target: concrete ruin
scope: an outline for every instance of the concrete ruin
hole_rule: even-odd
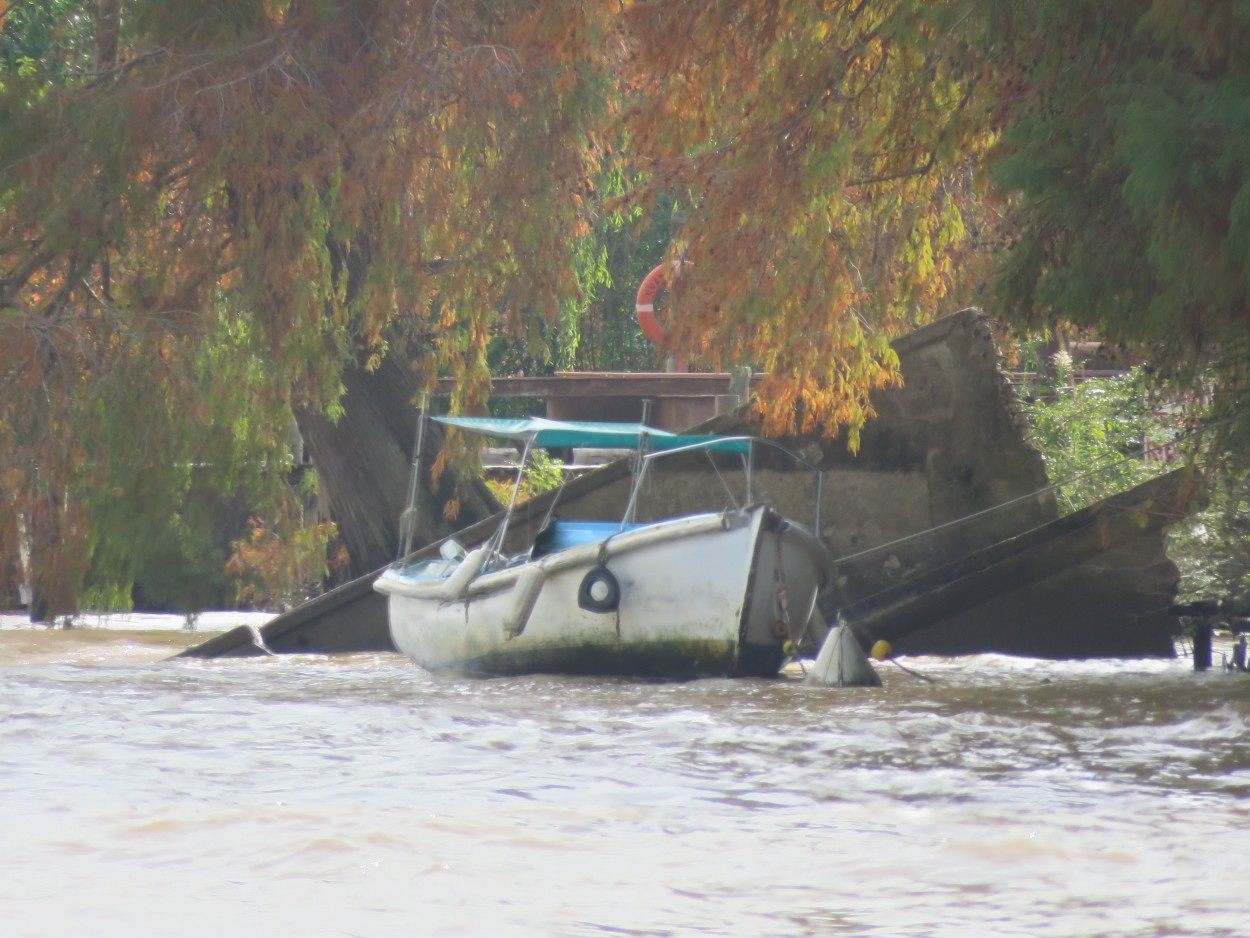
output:
[[[825,470],[820,533],[839,562],[838,589],[821,601],[830,618],[843,613],[865,642],[888,636],[898,653],[953,654],[991,652],[1051,657],[1172,656],[1174,623],[1169,613],[1179,575],[1166,556],[1166,526],[1188,511],[1190,490],[1176,483],[1125,497],[1085,516],[1060,519],[1040,454],[1028,444],[1015,392],[1000,370],[988,324],[978,312],[969,309],[904,336],[894,343],[907,385],[874,397],[879,416],[864,429],[859,454],[848,453],[843,442],[796,438],[784,441]],[[371,649],[387,644],[384,607],[367,576],[276,619],[263,629],[263,644],[272,652]],[[519,510],[509,531],[514,550],[533,535],[557,496],[561,516],[572,518],[622,510],[629,471],[623,460],[571,481],[560,491],[533,500]],[[689,511],[708,492],[709,475],[693,469],[659,482],[658,500]],[[782,511],[802,516],[786,473],[762,466],[757,479]],[[226,633],[188,653],[207,655],[260,653],[251,633]],[[751,431],[741,410],[701,424],[702,432]],[[493,518],[457,535],[467,545],[483,538],[496,527]]]

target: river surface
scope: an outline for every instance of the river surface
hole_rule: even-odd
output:
[[[554,677],[479,679],[433,676],[392,654],[169,661],[167,657],[200,636],[183,632],[0,628],[0,934],[7,936],[644,936],[1244,936],[1250,934],[1250,676],[1194,672],[1182,661],[1050,662],[994,656],[903,659],[922,679],[886,663],[883,689],[818,689],[794,678],[657,684]]]

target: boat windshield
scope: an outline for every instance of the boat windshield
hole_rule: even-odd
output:
[[[788,517],[810,525],[813,531],[820,531],[820,511],[823,492],[823,471],[808,459],[776,441],[753,436],[721,436],[644,454],[632,488],[623,523],[634,524],[676,513],[744,507],[762,502],[773,505]],[[663,461],[665,478],[672,479],[674,473],[689,473],[691,483],[661,486],[651,485],[651,477]],[[720,487],[707,485],[709,467]]]
[[[450,428],[516,444],[522,451],[511,496],[496,530],[486,543],[486,570],[513,561],[502,552],[517,507],[522,478],[529,469],[533,450],[578,448],[633,451],[632,482],[625,512],[615,523],[621,529],[692,514],[742,508],[765,501],[789,517],[820,530],[821,471],[808,460],[775,441],[749,436],[678,434],[641,424],[564,421],[535,418],[452,417],[431,415],[431,419]],[[651,485],[651,477],[660,458],[665,460],[663,475],[667,481],[677,476],[676,485]],[[410,487],[410,503],[402,520],[412,526],[415,521],[415,492]],[[543,526],[553,517],[559,494],[549,504]],[[414,455],[414,474],[420,458]],[[409,556],[406,548],[400,558]]]
[[[441,424],[488,437],[549,449],[582,448],[667,450],[699,445],[721,451],[746,453],[750,447],[747,438],[706,435],[677,434],[638,423],[618,423],[550,420],[546,418],[508,418],[436,416],[432,418]]]
[[[487,568],[506,561],[503,548],[521,489],[521,481],[530,463],[530,456],[535,449],[590,448],[633,450],[637,454],[644,455],[651,451],[683,450],[693,447],[714,452],[737,454],[742,458],[749,457],[751,445],[747,438],[706,435],[677,434],[640,423],[618,423],[552,420],[538,417],[512,418],[434,416],[433,419],[444,425],[490,438],[509,441],[521,445],[523,451],[517,471],[517,484],[513,486],[510,500],[498,529],[489,541]],[[622,529],[629,520],[621,519]],[[635,480],[639,472],[636,464]]]

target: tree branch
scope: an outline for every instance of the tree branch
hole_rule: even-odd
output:
[[[161,47],[141,54],[126,62],[97,73],[93,79],[85,87],[93,88],[111,79],[127,73],[148,62],[169,55],[169,49]]]
[[[899,172],[849,180],[846,185],[855,187],[894,181],[926,174],[932,169],[936,161],[936,154],[931,151],[923,164]]]

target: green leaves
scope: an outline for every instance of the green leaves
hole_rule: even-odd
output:
[[[1148,460],[1148,451],[1167,442],[1170,430],[1152,404],[1145,376],[1138,370],[1121,377],[1073,383],[1071,358],[1059,358],[1055,383],[1042,382],[1029,388],[1025,410],[1032,427],[1032,439],[1046,461],[1048,477],[1056,488],[1056,501],[1064,512],[1073,512],[1157,475],[1161,459]]]
[[[1056,2],[1037,4],[1030,13],[990,21],[993,41],[1007,50],[1003,68],[991,76],[1002,105],[1004,132],[993,154],[996,181],[1018,197],[1007,218],[1019,241],[1008,254],[999,296],[1007,309],[1020,319],[1042,316],[1089,326],[1108,338],[1146,344],[1160,369],[1190,368],[1228,355],[1244,332],[1250,288],[1245,261],[1248,242],[1244,189],[1250,182],[1250,22],[1236,3],[1189,4],[1116,0],[1110,3]]]
[[[335,413],[346,373],[402,352],[427,386],[438,375],[457,378],[451,407],[477,413],[487,406],[491,369],[656,365],[662,354],[643,340],[633,319],[633,291],[662,253],[688,261],[664,322],[672,352],[697,368],[757,367],[771,373],[758,400],[765,431],[843,433],[853,448],[878,390],[902,380],[888,340],[919,323],[970,303],[990,276],[990,251],[1001,251],[995,312],[1029,323],[1062,318],[1095,327],[1108,338],[1154,342],[1162,365],[1214,362],[1223,381],[1243,382],[1250,250],[1250,19],[1229,0],[1193,5],[1174,0],[888,0],[878,3],[735,0],[677,4],[510,0],[478,5],[415,0],[293,3],[52,0],[9,7],[0,44],[0,443],[14,458],[4,502],[29,512],[27,493],[61,491],[100,506],[124,477],[127,446],[162,446],[171,458],[228,466],[262,494],[253,463],[273,464],[290,401]],[[173,470],[155,490],[186,491]],[[988,153],[999,191],[986,186]],[[213,484],[238,484],[213,468]]]
[[[570,268],[571,242],[586,230],[585,179],[594,159],[590,122],[602,106],[606,72],[566,68],[529,24],[540,12],[526,1],[473,7],[419,1],[292,4],[239,0],[203,5],[136,0],[99,6],[23,4],[25,19],[9,11],[0,52],[14,50],[0,107],[0,348],[0,446],[13,455],[3,503],[28,516],[38,492],[65,492],[90,525],[96,596],[117,595],[139,564],[133,542],[161,543],[178,557],[204,537],[152,538],[140,526],[205,533],[191,517],[190,483],[177,466],[196,465],[195,484],[239,492],[279,531],[280,500],[275,493],[292,401],[335,413],[346,369],[376,367],[388,334],[420,354],[421,373],[458,376],[456,407],[480,409],[489,388],[486,345],[506,328],[525,335],[578,293]],[[136,463],[145,466],[143,487],[130,484]]]

